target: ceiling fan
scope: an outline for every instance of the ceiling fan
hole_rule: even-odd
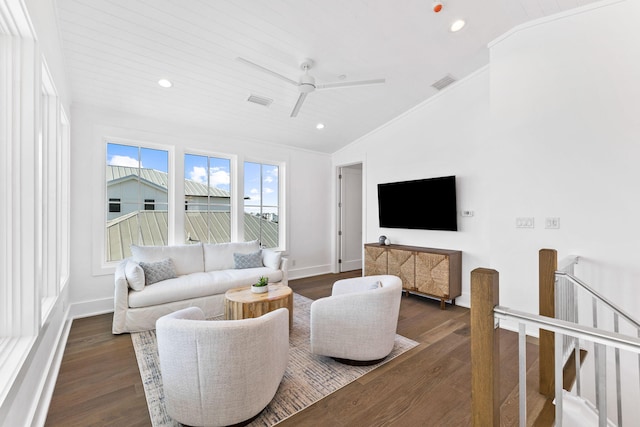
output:
[[[297,101],[291,113],[290,117],[296,117],[308,94],[317,90],[343,88],[358,86],[381,84],[385,82],[385,78],[379,79],[337,82],[322,84],[316,84],[315,78],[307,72],[313,67],[314,63],[312,59],[306,58],[299,64],[304,73],[300,76],[298,82],[279,73],[241,57],[235,58],[240,62],[255,68],[287,82],[297,87],[300,93]]]

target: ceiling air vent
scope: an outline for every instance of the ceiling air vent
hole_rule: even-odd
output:
[[[273,99],[268,98],[255,95],[254,96],[253,94],[248,97],[247,101],[250,102],[264,106],[269,106],[273,101]]]
[[[447,75],[444,77],[432,84],[432,88],[433,87],[438,90],[441,90],[448,86],[456,81],[454,77],[450,75]]]

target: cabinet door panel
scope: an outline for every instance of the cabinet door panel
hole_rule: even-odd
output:
[[[365,246],[365,275],[376,275],[387,274],[387,263],[388,257],[387,253],[386,248],[381,247],[377,247]]]
[[[389,251],[388,268],[389,274],[398,276],[402,281],[403,289],[413,290],[415,287],[415,255],[413,251],[390,249]]]
[[[428,253],[416,253],[416,267],[416,289],[427,294],[439,297],[449,297],[449,276],[450,272],[449,263],[449,258],[447,255]]]

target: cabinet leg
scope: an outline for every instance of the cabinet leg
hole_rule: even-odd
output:
[[[445,310],[446,308],[445,301],[446,300],[442,299],[441,298],[440,305],[441,310]]]

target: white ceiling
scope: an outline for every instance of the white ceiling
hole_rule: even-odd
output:
[[[443,0],[444,8],[438,15],[432,11],[432,0],[56,0],[66,65],[72,90],[72,102],[97,106],[206,129],[216,135],[278,143],[323,152],[332,153],[437,93],[432,84],[448,74],[459,80],[488,63],[488,43],[517,24],[591,3],[595,0]],[[300,93],[294,85],[237,61],[236,57],[243,57],[295,80],[303,73],[298,66],[303,58],[312,58],[316,63],[310,72],[319,84],[340,81],[340,75],[346,75],[344,81],[386,78],[385,84],[318,91],[309,94],[297,117],[289,117]],[[246,101],[250,94],[274,99],[268,108]],[[459,16],[467,21],[466,27],[456,34],[448,30],[450,23]],[[175,86],[169,89],[160,88],[156,82],[163,77],[171,80]],[[319,121],[327,125],[322,131],[315,128]]]

